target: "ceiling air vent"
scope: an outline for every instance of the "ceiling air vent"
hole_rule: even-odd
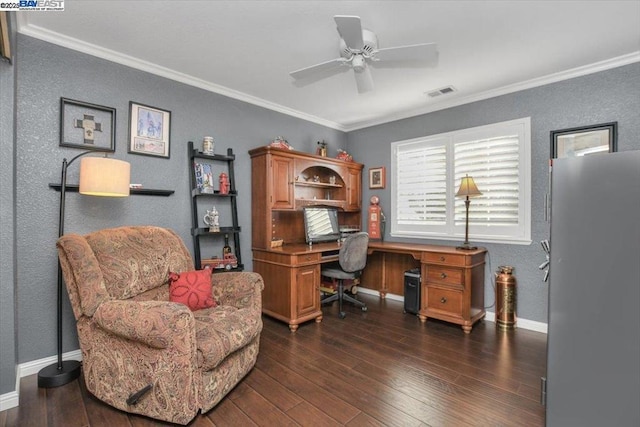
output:
[[[448,86],[439,89],[428,92],[427,93],[428,96],[433,98],[439,96],[455,92],[457,90],[452,86]]]

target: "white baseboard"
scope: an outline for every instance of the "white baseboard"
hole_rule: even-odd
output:
[[[522,329],[530,330],[547,334],[548,328],[547,323],[540,322],[521,318],[517,318],[516,327]],[[358,287],[358,292],[369,295],[379,296],[379,291],[361,287]],[[400,295],[390,294],[392,293],[387,293],[385,298],[391,300],[397,301],[404,302],[404,297]],[[495,313],[487,311],[485,318],[486,321],[495,322]]]
[[[19,402],[19,395],[18,391],[14,391],[0,395],[0,411],[7,410],[18,406]]]
[[[516,326],[517,328],[529,330],[542,333],[547,334],[548,330],[548,324],[546,323],[531,320],[520,318],[516,318]],[[487,321],[495,322],[495,312],[487,312],[485,319]]]
[[[34,374],[38,373],[41,369],[52,364],[57,363],[57,356],[52,356],[25,363],[18,365],[18,377],[20,378],[28,376]],[[82,361],[82,354],[80,349],[65,353],[61,356],[63,360],[75,360]]]
[[[56,363],[58,359],[56,355],[33,361],[23,363],[18,365],[16,371],[16,390],[11,392],[0,395],[0,411],[2,411],[19,406],[19,397],[20,379],[24,377],[38,373],[43,368],[52,364]],[[80,349],[65,353],[61,356],[63,360],[82,360],[82,354]]]
[[[369,295],[379,296],[380,295],[379,291],[366,288],[365,288],[358,286],[357,290],[360,294],[361,293]],[[387,293],[385,297],[386,299],[404,302],[404,297],[400,295],[390,294],[392,293]]]

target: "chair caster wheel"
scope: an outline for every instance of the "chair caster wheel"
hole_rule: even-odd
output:
[[[365,306],[360,309],[364,312],[367,312],[368,308]]]
[[[346,317],[346,313],[344,312],[340,312],[339,314],[339,318],[342,319],[344,319]]]

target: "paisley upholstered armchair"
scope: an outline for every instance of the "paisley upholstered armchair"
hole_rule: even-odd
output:
[[[75,318],[83,360],[83,371],[87,389],[99,399],[121,410],[175,423],[186,424],[200,411],[205,412],[214,407],[254,366],[258,354],[260,333],[262,329],[261,304],[262,279],[257,273],[233,272],[207,276],[212,291],[208,308],[193,310],[183,303],[173,302],[173,287],[170,296],[169,274],[193,271],[194,267],[190,254],[181,239],[173,231],[157,227],[139,226],[102,230],[83,236],[72,234],[61,237],[57,244],[59,257]]]

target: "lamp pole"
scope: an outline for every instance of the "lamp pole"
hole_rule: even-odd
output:
[[[469,214],[470,200],[468,195],[467,194],[465,201],[464,201],[466,209],[465,226],[465,240],[463,244],[464,247],[469,247],[470,243],[468,239],[469,227]]]
[[[63,303],[63,280],[60,262],[58,260],[57,295],[57,363],[49,365],[41,369],[38,373],[38,387],[51,388],[64,385],[78,378],[81,372],[81,362],[74,360],[62,361],[62,355],[63,339],[62,335],[63,331],[62,319]],[[67,168],[78,158],[95,151],[87,151],[77,155],[69,161],[65,158],[63,159],[61,177],[59,221],[59,232],[58,237],[61,237],[64,233],[65,200],[66,196]]]

